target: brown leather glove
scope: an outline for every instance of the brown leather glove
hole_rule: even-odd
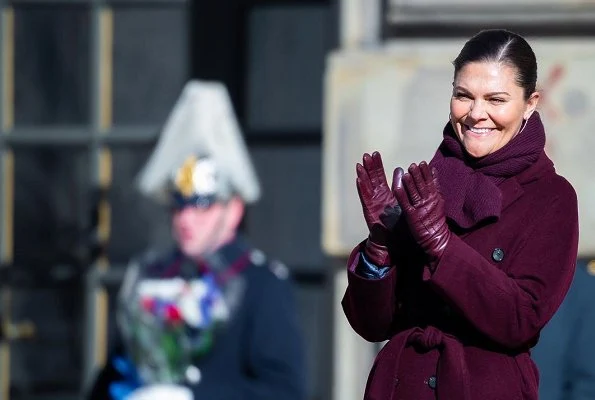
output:
[[[363,165],[358,163],[356,167],[357,178],[356,184],[365,220],[369,229],[369,235],[364,250],[369,261],[379,266],[384,266],[390,264],[389,254],[387,247],[393,230],[401,215],[401,210],[393,193],[396,184],[400,185],[403,172],[401,168],[395,169],[393,175],[393,188],[389,187],[387,181],[381,157],[377,151],[370,156],[366,152],[363,156]]]
[[[404,216],[414,239],[433,262],[439,261],[450,238],[451,232],[446,222],[444,207],[444,201],[440,193],[435,168],[431,172],[427,162],[421,162],[418,166],[414,164],[409,167],[408,172],[396,186],[394,190],[394,194],[402,208]]]

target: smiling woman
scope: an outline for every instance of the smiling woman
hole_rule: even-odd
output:
[[[482,400],[537,400],[538,373],[529,351],[537,342],[541,330],[559,307],[568,290],[574,272],[578,243],[578,209],[575,191],[566,179],[557,174],[545,151],[545,129],[536,110],[540,95],[536,92],[537,63],[531,47],[522,37],[504,30],[488,30],[479,33],[467,42],[454,62],[455,68],[450,118],[443,130],[443,140],[430,163],[412,164],[406,172],[400,167],[394,169],[392,186],[388,184],[380,153],[364,154],[363,163],[356,166],[356,184],[369,234],[352,252],[348,262],[348,285],[342,304],[348,320],[355,331],[368,341],[388,341],[377,356],[366,386],[365,400],[403,399]]]
[[[524,123],[536,109],[539,99],[539,93],[535,91],[536,79],[536,61],[532,49],[523,38],[500,31],[489,31],[468,42],[464,49],[454,62],[455,74],[453,85],[453,94],[450,105],[452,126],[468,154],[477,158],[485,156],[504,147],[510,140],[518,134]]]

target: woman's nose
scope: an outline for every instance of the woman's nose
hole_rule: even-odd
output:
[[[480,119],[485,119],[487,114],[486,111],[485,105],[483,102],[479,101],[474,101],[471,105],[468,115],[469,117],[475,121],[482,120]]]

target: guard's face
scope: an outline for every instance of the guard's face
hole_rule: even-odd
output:
[[[527,101],[524,96],[524,90],[516,81],[516,69],[504,64],[492,62],[476,62],[468,64],[459,71],[453,83],[453,93],[450,104],[451,122],[458,137],[469,155],[478,158],[488,155],[504,147],[519,131],[524,119],[528,119],[537,106],[539,96],[537,92],[532,94]]]
[[[207,208],[202,208],[189,206],[173,212],[172,226],[174,237],[177,242],[180,249],[186,256],[193,258],[197,258],[209,252],[213,251],[217,248],[222,237],[228,234],[229,229],[226,223],[226,208],[224,204],[216,203]]]

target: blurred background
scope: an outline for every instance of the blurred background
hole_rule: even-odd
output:
[[[168,212],[138,195],[132,182],[153,149],[160,129],[186,82],[193,78],[220,81],[227,85],[264,190],[261,202],[249,209],[242,228],[252,243],[290,268],[298,300],[303,331],[307,340],[310,400],[359,400],[377,346],[360,340],[347,326],[339,304],[346,284],[344,267],[348,252],[365,234],[354,186],[354,167],[364,151],[382,150],[386,165],[403,165],[432,157],[447,118],[453,60],[466,39],[484,27],[505,27],[527,36],[538,54],[541,89],[545,92],[542,110],[548,132],[548,149],[561,172],[576,186],[581,206],[581,258],[595,255],[595,212],[588,207],[595,194],[595,187],[588,174],[595,166],[592,160],[595,81],[595,6],[593,1],[533,0],[468,1],[447,0],[0,0],[0,280],[1,290],[0,399],[79,399],[81,390],[104,359],[114,330],[110,298],[115,294],[128,259],[149,247],[169,240]]]

